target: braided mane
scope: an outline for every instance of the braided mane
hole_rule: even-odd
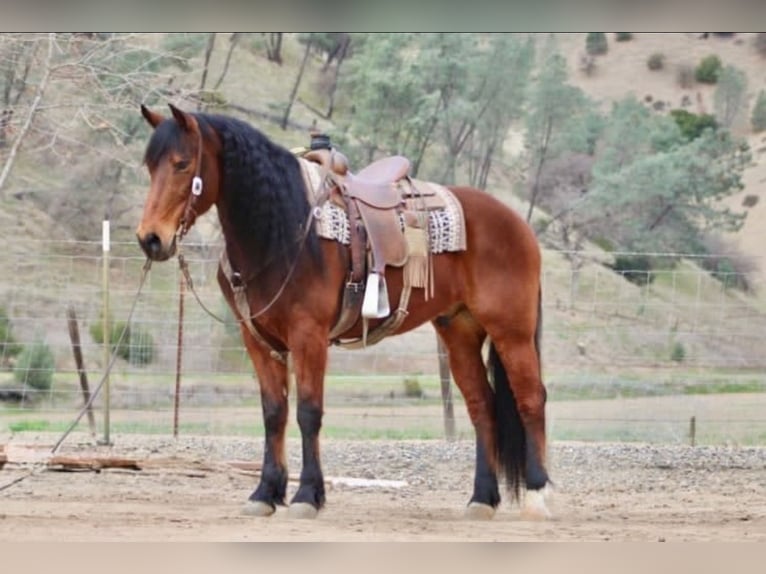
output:
[[[320,260],[318,237],[313,229],[309,231],[305,244],[300,241],[311,207],[307,198],[304,182],[298,161],[290,151],[270,140],[261,132],[245,122],[228,116],[198,113],[194,114],[204,134],[216,133],[222,144],[220,171],[222,175],[218,204],[219,215],[232,236],[227,238],[227,244],[236,243],[239,251],[246,256],[248,266],[260,270],[268,263],[268,269],[264,270],[270,277],[283,278],[303,247],[307,249],[316,263]],[[167,120],[158,125],[147,147],[144,160],[152,168],[170,149],[185,150],[191,144],[183,131],[174,120]]]

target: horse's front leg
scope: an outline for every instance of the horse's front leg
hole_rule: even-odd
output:
[[[260,482],[249,498],[243,510],[247,515],[268,516],[274,513],[277,505],[284,505],[285,501],[288,476],[285,454],[285,434],[288,412],[287,368],[285,364],[275,360],[263,346],[253,338],[247,329],[242,326],[243,340],[258,377],[261,397],[265,435],[264,455]]]
[[[295,330],[296,336],[290,344],[297,389],[297,419],[302,439],[302,466],[299,487],[290,504],[289,515],[299,518],[314,518],[325,503],[324,480],[320,462],[319,433],[322,426],[324,378],[327,361],[327,332],[315,325],[304,325]]]

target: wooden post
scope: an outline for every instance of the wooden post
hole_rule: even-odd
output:
[[[445,435],[448,441],[453,441],[456,437],[456,433],[450,372],[446,349],[439,335],[437,333],[437,349],[439,365],[439,373],[443,406]]]
[[[74,357],[79,377],[80,384],[83,396],[84,404],[87,405],[87,413],[89,426],[91,435],[95,437],[96,433],[95,420],[92,408],[90,404],[91,395],[88,382],[83,359],[78,324],[75,310],[73,306],[69,306],[67,310],[68,324],[69,333]]]
[[[179,310],[177,336],[177,352],[174,406],[173,433],[174,438],[178,438],[179,415],[180,403],[180,391],[182,360],[183,330],[184,308],[185,280],[183,273],[179,274]]]
[[[692,447],[696,446],[696,417],[692,416],[690,420],[690,430],[689,434],[690,438],[690,443]]]

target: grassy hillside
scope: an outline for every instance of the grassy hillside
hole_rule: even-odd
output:
[[[651,98],[652,105],[663,101],[665,109],[684,108],[694,113],[714,113],[713,96],[716,86],[698,83],[686,88],[680,87],[677,77],[680,66],[695,67],[705,56],[717,54],[724,65],[732,64],[746,73],[748,81],[748,112],[735,125],[735,132],[747,138],[752,149],[754,163],[744,174],[745,190],[726,200],[730,208],[741,211],[743,199],[748,195],[763,196],[761,191],[766,180],[766,134],[753,134],[750,129],[750,112],[759,91],[766,88],[766,58],[755,49],[755,33],[743,33],[723,38],[711,34],[706,39],[695,33],[636,33],[629,42],[616,42],[613,34],[608,34],[608,52],[595,58],[595,70],[589,75],[580,69],[580,59],[585,50],[585,34],[581,33],[557,34],[562,52],[568,60],[572,82],[606,107],[612,102],[632,93],[640,100]],[[758,282],[763,283],[766,278],[766,261],[763,257],[763,245],[766,238],[766,203],[762,199],[751,209],[742,230],[728,238],[742,253],[754,259],[758,269]],[[656,71],[647,69],[647,59],[654,53],[664,54],[664,69]]]
[[[580,379],[612,381],[633,376],[665,381],[680,378],[698,380],[733,369],[755,369],[763,366],[761,334],[766,327],[764,293],[753,296],[725,288],[691,262],[684,262],[646,287],[635,286],[597,262],[605,255],[592,245],[587,262],[577,276],[577,293],[573,296],[573,272],[561,253],[545,252],[545,367],[564,381],[575,372]],[[9,198],[0,209],[0,236],[9,248],[0,259],[3,272],[2,293],[22,316],[20,329],[29,337],[42,326],[60,344],[60,361],[72,367],[60,318],[70,299],[82,306],[85,324],[98,318],[100,226],[92,231],[93,245],[84,248],[89,258],[76,262],[51,255],[56,248],[33,239],[69,239],[67,231],[24,201]],[[594,73],[587,75],[579,70],[580,53],[584,52],[585,34],[559,34],[560,45],[569,60],[571,80],[605,105],[631,92],[679,107],[685,95],[692,101],[690,111],[712,110],[712,88],[704,85],[682,90],[675,80],[676,67],[683,63],[696,64],[703,56],[713,53],[747,71],[752,94],[765,87],[764,60],[753,50],[751,33],[732,39],[701,39],[689,34],[636,34],[630,42],[616,43],[610,33],[608,54],[598,57]],[[301,102],[320,105],[315,88],[322,61],[313,59],[291,115],[294,125],[283,131],[261,114],[280,115],[297,73],[303,48],[290,36],[284,45],[282,67],[267,61],[257,40],[247,49],[234,50],[229,73],[220,88],[237,107],[259,113],[236,112],[288,148],[308,142],[307,127],[315,123],[321,129],[333,128]],[[332,372],[433,374],[435,342],[430,326],[406,337],[391,339],[368,351],[332,353]],[[152,271],[154,291],[139,305],[139,320],[155,325],[164,375],[174,363],[176,277],[171,266]],[[192,320],[186,331],[189,343],[204,350],[186,357],[189,372],[217,372],[225,362],[211,347],[229,339],[197,309],[187,311]],[[116,238],[132,242],[148,180],[140,160],[147,128],[132,149],[137,183],[127,190],[134,206],[120,217],[123,225],[115,233]],[[115,315],[126,312],[136,283],[140,252],[131,245],[123,248],[124,259],[114,265],[119,292],[114,295]],[[734,238],[742,251],[757,258],[763,272],[762,246],[766,206],[762,200],[752,209],[743,230]],[[735,207],[746,194],[757,194],[766,177],[765,136],[749,136],[756,164],[746,172],[747,190],[730,200]],[[213,278],[215,249],[209,251],[210,262],[200,264],[198,286],[205,302],[220,310],[221,302]],[[489,190],[522,211],[525,203],[510,193],[517,173],[509,169],[497,169]],[[191,239],[217,242],[217,227],[211,214],[200,221]],[[48,175],[33,162],[19,159],[17,178],[44,182]],[[645,67],[649,54],[660,51],[666,56],[666,69],[653,73]],[[211,69],[220,69],[226,56],[226,42],[220,39],[212,56]],[[178,80],[191,87],[198,81],[199,67]],[[518,134],[509,134],[508,150],[518,149]],[[673,350],[683,346],[683,361],[672,360]],[[248,368],[236,348],[237,367]],[[45,299],[43,304],[31,300],[38,291]],[[51,277],[67,288],[56,292]],[[157,36],[146,36],[146,42],[157,42]],[[91,358],[98,361],[98,350],[93,349]],[[21,309],[27,302],[34,311]]]

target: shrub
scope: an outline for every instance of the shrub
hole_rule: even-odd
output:
[[[754,271],[757,267],[753,261],[747,258],[740,256],[730,256],[722,255],[720,256],[713,256],[703,259],[702,267],[710,272],[711,276],[720,282],[724,289],[734,288],[743,292],[750,292],[752,288],[752,278]]]
[[[22,351],[22,347],[16,340],[12,331],[12,325],[8,316],[4,308],[0,308],[0,360],[7,361],[8,358],[17,356]]]
[[[138,327],[128,325],[124,322],[110,322],[109,331],[110,350],[115,353],[121,358],[135,365],[145,365],[151,363],[154,359],[154,343],[152,335],[147,331]],[[96,343],[104,344],[103,327],[103,320],[91,324],[89,329],[91,336]]]
[[[406,397],[413,398],[421,398],[425,395],[417,377],[407,377],[403,379],[404,393]]]
[[[127,348],[127,354],[120,355],[134,365],[146,365],[151,363],[154,359],[154,343],[152,335],[147,331],[134,326],[129,332],[129,342]]]
[[[608,50],[608,44],[606,34],[602,32],[592,32],[587,34],[586,39],[586,52],[591,55],[598,55],[605,54]]]
[[[109,320],[109,336],[110,350],[113,352],[117,351],[118,356],[124,357],[128,357],[128,348],[130,337],[130,328],[123,322],[116,322]],[[97,344],[104,344],[103,319],[99,318],[97,322],[92,323],[89,328],[90,335]],[[127,330],[124,335],[123,330]]]
[[[652,262],[648,256],[642,255],[619,255],[615,257],[614,264],[610,266],[615,272],[621,275],[627,280],[637,285],[646,285],[652,283],[655,278]]]
[[[650,70],[655,71],[663,69],[664,65],[665,58],[664,54],[657,52],[650,54],[647,60],[647,68]]]
[[[715,117],[709,114],[695,114],[683,109],[673,109],[669,113],[678,126],[682,134],[688,141],[692,141],[701,135],[704,130],[709,128],[713,129],[717,129],[718,125]]]
[[[670,357],[672,361],[677,362],[684,362],[686,355],[685,347],[681,342],[677,341],[673,345],[671,351]]]
[[[695,71],[694,75],[696,80],[701,83],[713,84],[717,83],[722,67],[722,63],[720,59],[717,55],[709,55],[701,60]]]
[[[43,391],[50,389],[55,368],[55,358],[48,345],[41,341],[37,341],[23,349],[19,356],[16,364],[14,368],[14,377],[19,384],[24,384],[37,390]]]
[[[759,132],[766,130],[766,91],[762,90],[759,93],[751,115],[751,126],[754,132]]]
[[[742,206],[747,208],[751,208],[758,204],[759,200],[759,196],[754,194],[748,194],[743,198]]]
[[[619,42],[623,42],[632,40],[633,38],[633,33],[625,32],[617,32],[619,33],[615,33],[615,40]]]
[[[753,280],[758,268],[756,260],[740,253],[719,236],[709,235],[704,238],[702,246],[702,252],[707,255],[699,258],[699,265],[721,283],[723,289],[733,288],[747,293],[753,290]]]

